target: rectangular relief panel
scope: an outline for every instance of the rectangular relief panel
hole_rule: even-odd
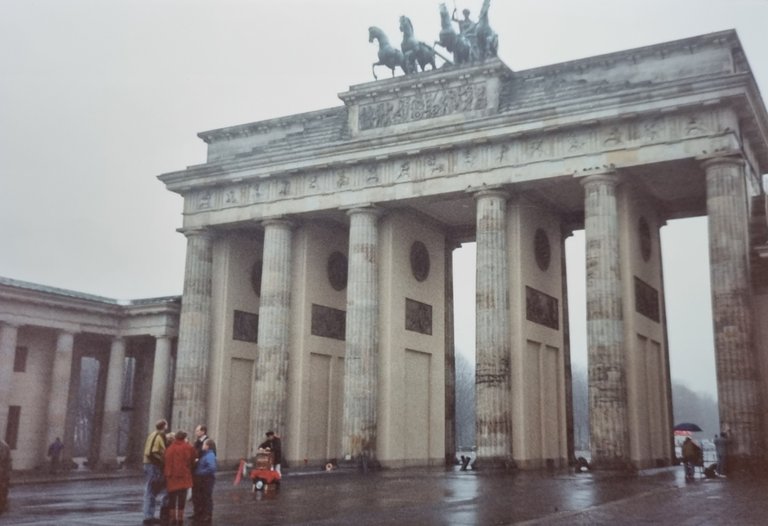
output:
[[[432,335],[432,306],[428,304],[422,303],[412,299],[406,298],[405,319],[405,329],[427,335]]]
[[[637,312],[650,319],[656,322],[660,321],[659,293],[656,289],[642,280],[635,276],[634,278],[635,290],[635,307]]]
[[[431,354],[405,349],[405,376],[404,380],[405,392],[405,420],[400,426],[405,435],[403,457],[407,459],[414,459],[423,460],[429,458],[430,420]]]
[[[228,380],[228,398],[226,434],[226,457],[232,459],[243,457],[249,457],[251,453],[249,449],[251,403],[254,361],[245,359],[233,358],[230,364],[230,376]]]
[[[558,299],[526,285],[526,320],[551,328],[555,330],[559,330],[559,304]]]
[[[335,339],[345,341],[346,312],[342,310],[316,304],[312,304],[311,321],[311,335]]]
[[[549,459],[558,460],[561,456],[561,444],[564,439],[561,422],[562,414],[560,403],[563,380],[560,373],[560,349],[528,339],[524,365],[525,375],[526,423],[525,421],[526,449],[524,454],[528,459],[545,461]]]
[[[258,339],[258,314],[238,310],[234,310],[233,323],[233,339],[236,340],[257,343]]]
[[[558,459],[560,455],[560,442],[562,438],[560,399],[562,381],[559,365],[559,348],[544,345],[542,350],[541,363],[542,388],[541,395],[541,404],[543,409],[542,418],[542,451],[544,459]]]
[[[313,459],[325,459],[327,455],[328,443],[331,396],[332,391],[330,382],[331,374],[331,356],[314,353],[310,353],[309,405],[307,413],[307,449],[304,458]]]

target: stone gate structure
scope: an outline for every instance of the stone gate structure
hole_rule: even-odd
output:
[[[565,464],[570,456],[570,372],[563,242],[575,228],[586,230],[588,343],[592,457],[597,467],[650,467],[670,463],[672,417],[659,230],[671,218],[708,215],[721,422],[732,433],[734,458],[749,462],[763,457],[768,331],[756,325],[768,307],[755,248],[766,240],[761,174],[768,171],[768,117],[736,34],[728,31],[515,73],[498,59],[353,86],[339,95],[343,106],[199,133],[209,147],[206,163],[159,176],[169,190],[184,196],[183,228],[188,243],[172,413],[173,427],[187,429],[206,421],[224,459],[248,455],[269,428],[283,435],[286,459],[293,464],[332,458],[375,461],[387,466],[436,463],[453,454],[452,250],[466,240],[477,242],[476,352],[477,448],[480,465],[511,464],[526,468]]]

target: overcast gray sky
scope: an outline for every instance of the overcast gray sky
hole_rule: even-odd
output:
[[[181,293],[186,240],[174,230],[181,225],[181,198],[166,191],[155,176],[205,161],[204,143],[195,136],[200,131],[339,105],[338,94],[354,84],[370,81],[377,48],[367,42],[367,27],[376,24],[398,43],[398,16],[408,14],[420,40],[433,41],[439,32],[438,0],[215,0],[0,0],[0,240],[0,276],[124,299]],[[514,71],[732,28],[736,28],[763,94],[768,92],[768,0],[622,0],[602,1],[558,0],[492,0],[489,20],[500,38],[499,55]],[[672,223],[663,229],[665,252],[672,373],[697,390],[715,392],[705,222],[699,219]],[[583,360],[583,266],[582,235],[569,242],[572,305],[575,361]],[[473,346],[473,326],[461,326],[456,340],[464,353]],[[482,0],[461,0],[456,6],[478,13]],[[473,304],[471,291],[464,291],[463,304]],[[700,364],[693,370],[682,365],[685,360]]]

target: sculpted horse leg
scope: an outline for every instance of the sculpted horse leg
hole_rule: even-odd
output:
[[[376,62],[372,64],[372,71],[375,81],[378,78],[375,72],[375,67],[380,65],[384,65],[380,62]]]

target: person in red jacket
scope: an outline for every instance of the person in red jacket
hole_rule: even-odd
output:
[[[193,446],[186,441],[187,433],[183,431],[177,431],[173,442],[167,449],[165,453],[164,470],[168,495],[168,505],[171,524],[183,524],[187,490],[193,486],[192,470],[196,456],[196,452]]]

